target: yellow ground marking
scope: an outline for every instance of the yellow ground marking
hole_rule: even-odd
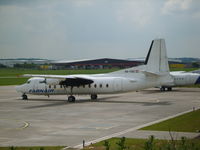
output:
[[[22,130],[26,128],[30,125],[28,122],[15,119],[4,118],[0,118],[0,120],[4,120],[7,121],[5,120],[10,121],[14,121],[14,124],[16,122],[21,123],[22,121],[23,125],[24,126],[14,128],[10,127],[11,128],[3,128],[7,130],[13,129],[18,130]]]

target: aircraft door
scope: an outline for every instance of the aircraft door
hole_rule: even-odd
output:
[[[113,84],[114,88],[113,86],[114,90],[115,91],[117,92],[122,90],[122,79],[118,78],[113,80]]]
[[[31,85],[33,90],[37,90],[38,87],[36,86],[38,85],[35,81],[31,83],[33,84]]]

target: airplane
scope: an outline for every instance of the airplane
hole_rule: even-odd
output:
[[[200,69],[192,71],[189,72],[194,73],[200,74]]]
[[[170,72],[170,74],[172,77],[174,82],[172,83],[174,84],[168,85],[163,85],[160,87],[160,91],[165,91],[166,88],[168,91],[172,91],[172,87],[183,86],[191,85],[195,85],[200,84],[200,74],[198,73],[193,72],[177,71],[172,71],[174,72]]]
[[[165,40],[163,39],[154,39],[151,43],[147,56],[143,65],[138,66],[113,72],[104,74],[98,74],[88,75],[84,74],[74,75],[48,75],[26,74],[22,76],[27,77],[32,77],[24,84],[16,86],[16,91],[22,93],[22,99],[27,101],[28,97],[27,94],[42,95],[47,95],[45,96],[54,95],[68,95],[68,102],[75,102],[75,95],[90,95],[92,100],[96,100],[98,94],[110,94],[128,92],[133,91],[137,91],[143,89],[164,85],[173,85],[173,79],[169,72],[169,68],[167,55],[166,51]]]

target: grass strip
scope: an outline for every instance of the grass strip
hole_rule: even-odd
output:
[[[60,150],[65,147],[63,146],[38,146],[24,147],[15,147],[12,146],[8,147],[0,147],[0,150]]]
[[[124,142],[123,144],[122,138],[113,138],[90,145],[83,148],[83,150],[188,150],[200,150],[200,140],[198,139],[190,139],[182,138],[182,140],[162,140],[154,139],[154,137],[152,136],[148,138],[150,139],[141,139],[125,138]]]
[[[28,78],[12,78],[8,77],[10,78],[0,78],[0,86],[11,85],[18,85],[22,84],[26,82]]]
[[[26,82],[28,78],[20,77],[18,77],[24,74],[44,74],[61,75],[80,74],[94,74],[107,73],[112,72],[117,70],[119,69],[105,69],[87,70],[40,70],[22,69],[0,69],[0,86],[11,85],[17,85],[22,84]]]
[[[200,108],[199,110],[193,111],[186,114],[184,114],[168,120],[155,124],[139,129],[141,130],[146,130],[163,131],[168,131],[185,132],[195,132],[200,131]]]
[[[84,69],[78,70],[42,70],[26,69],[16,69],[12,68],[14,69],[8,68],[10,69],[0,69],[0,77],[9,77],[13,76],[14,77],[25,74],[47,74],[58,75],[62,75],[79,74],[96,74],[112,72],[117,70],[119,70],[115,68],[111,69],[93,69],[89,70],[88,68],[88,70]]]

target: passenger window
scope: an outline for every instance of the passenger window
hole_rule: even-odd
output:
[[[102,84],[98,85],[101,87],[99,88],[102,88]]]
[[[49,88],[51,88],[51,85],[49,85]]]
[[[94,85],[95,89],[97,86],[95,83]]]
[[[107,89],[109,86],[107,83],[106,85]]]
[[[89,84],[88,87],[91,88],[91,84]]]

